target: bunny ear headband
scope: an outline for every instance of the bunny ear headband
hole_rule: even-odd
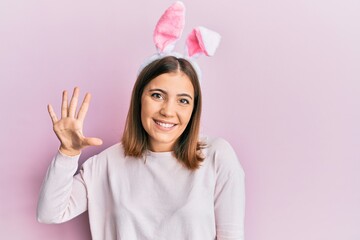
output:
[[[139,71],[139,72],[147,65],[155,60],[168,56],[173,56],[186,59],[190,62],[196,71],[200,80],[201,74],[200,69],[194,60],[200,55],[213,56],[220,42],[221,36],[217,33],[204,27],[199,26],[191,31],[186,40],[185,53],[181,54],[173,51],[176,43],[181,38],[185,23],[185,6],[181,1],[177,1],[166,10],[159,20],[155,28],[153,39],[158,52],[152,56],[143,63]]]

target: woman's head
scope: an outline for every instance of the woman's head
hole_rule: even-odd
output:
[[[202,147],[198,140],[201,110],[201,91],[197,74],[190,62],[184,59],[168,56],[154,61],[145,67],[140,73],[135,83],[132,94],[130,106],[122,141],[126,155],[138,157],[142,156],[145,150],[149,149],[153,151],[173,151],[178,160],[184,163],[189,169],[193,169],[197,168],[202,158],[198,156],[198,150]]]
[[[141,118],[142,126],[147,133],[148,139],[148,148],[153,151],[158,152],[172,151],[178,139],[187,127],[192,115],[194,104],[194,89],[188,76],[179,70],[177,72],[165,73],[156,77],[146,85],[143,91],[141,99]]]

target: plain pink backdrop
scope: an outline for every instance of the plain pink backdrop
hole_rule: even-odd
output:
[[[223,137],[233,145],[246,172],[247,201],[245,230],[247,240],[360,240],[360,234],[360,39],[360,2],[355,0],[272,0],[231,0],[225,1],[203,0],[187,1],[187,22],[184,34],[188,34],[193,26],[204,25],[221,33],[223,39],[215,57],[198,61],[203,71],[203,84],[204,104],[202,130],[204,134]],[[0,210],[0,239],[25,239],[29,240],[50,239],[91,239],[86,214],[64,224],[46,225],[37,223],[35,216],[38,193],[47,167],[58,146],[46,108],[47,103],[52,103],[59,114],[61,91],[76,86],[93,94],[93,100],[85,124],[85,135],[101,137],[104,141],[103,146],[85,150],[81,161],[118,141],[122,132],[132,87],[138,68],[144,59],[156,51],[152,43],[152,31],[160,15],[173,1],[167,0],[139,1],[109,0],[51,1],[1,0],[0,5],[0,25],[1,149],[0,172],[1,201]],[[177,50],[182,51],[184,39],[179,42]]]

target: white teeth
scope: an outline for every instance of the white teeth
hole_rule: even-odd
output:
[[[161,126],[166,128],[170,128],[174,126],[175,124],[164,123],[157,121],[156,122],[157,124]]]

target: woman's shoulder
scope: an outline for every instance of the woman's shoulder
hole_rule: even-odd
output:
[[[124,157],[124,153],[122,144],[120,142],[115,144],[114,144],[105,149],[97,155],[99,155],[99,157],[107,157],[105,158],[114,157],[119,158]]]
[[[103,150],[99,153],[91,157],[84,162],[83,166],[91,165],[96,166],[107,164],[110,161],[116,160],[120,160],[125,158],[123,148],[121,143],[117,143],[110,146]]]
[[[216,169],[221,169],[227,171],[242,171],[241,165],[237,155],[234,149],[228,141],[223,138],[219,137],[211,137],[207,136],[202,138],[202,142],[206,144],[204,151],[207,160],[213,163]]]
[[[117,168],[122,169],[120,166],[124,165],[125,158],[123,150],[121,143],[117,143],[110,146],[99,153],[91,157],[84,162],[81,167],[81,170],[84,178],[89,182],[97,178],[99,181],[105,177],[111,169]]]
[[[201,136],[201,143],[202,141],[205,145],[208,152],[209,150],[210,152],[215,151],[226,151],[230,150],[233,151],[233,149],[230,143],[226,140],[224,138],[218,137],[203,136],[202,138]]]

